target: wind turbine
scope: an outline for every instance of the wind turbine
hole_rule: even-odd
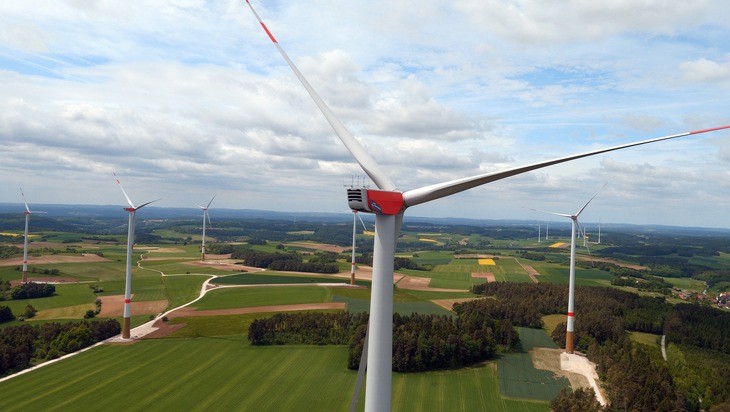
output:
[[[208,214],[208,210],[211,204],[217,195],[214,195],[210,201],[205,207],[198,205],[198,207],[202,209],[203,213],[202,239],[201,252],[201,260],[205,262],[206,249],[205,245],[206,223],[206,218],[212,228],[212,223],[210,223],[209,215]]]
[[[354,214],[353,219],[352,244],[351,269],[351,273],[350,284],[355,286],[355,274],[356,264],[355,260],[356,254],[356,222],[358,217],[363,225],[365,232],[367,229],[362,218],[358,214],[358,210],[352,210],[353,214]]]
[[[682,133],[563,157],[499,171],[449,181],[402,192],[375,160],[354,137],[334,114],[302,74],[280,45],[253,7],[249,0],[245,1],[274,45],[350,153],[377,187],[377,189],[357,188],[347,189],[348,204],[352,210],[375,214],[375,231],[373,255],[373,270],[368,337],[369,354],[363,353],[363,359],[367,358],[368,377],[366,386],[365,411],[389,411],[391,407],[392,385],[392,328],[393,306],[393,278],[396,243],[401,226],[404,212],[407,208],[448,196],[489,183],[549,166],[612,151],[685,136],[730,128],[730,125]]]
[[[31,214],[36,213],[47,213],[45,212],[35,211],[31,211],[25,198],[22,188],[20,188],[21,193],[24,203],[26,209],[24,213],[25,217],[24,243],[23,260],[23,266],[21,283],[27,283],[27,267],[28,257],[29,223],[29,219]]]
[[[588,205],[600,192],[600,190],[584,204],[582,208],[576,213],[572,215],[544,211],[533,209],[534,210],[555,215],[570,218],[572,223],[571,238],[570,260],[569,279],[569,289],[568,306],[567,321],[566,342],[565,353],[573,354],[574,350],[574,302],[576,247],[576,235],[581,229],[578,219],[579,216]],[[584,247],[587,247],[585,243],[585,233],[584,236]]]
[[[136,218],[136,211],[151,203],[158,201],[158,199],[145,203],[139,206],[135,206],[127,194],[116,174],[113,173],[117,183],[129,205],[123,209],[129,213],[128,226],[128,236],[127,245],[126,266],[125,293],[123,314],[122,335],[122,339],[130,339],[131,304],[131,285],[132,263],[134,237]]]

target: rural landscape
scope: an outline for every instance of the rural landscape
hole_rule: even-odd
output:
[[[17,299],[22,270],[23,214],[2,213],[1,306],[13,312],[0,326],[2,410],[75,410],[91,404],[100,409],[163,410],[173,408],[189,410],[343,410],[349,407],[355,384],[370,296],[373,225],[367,217],[356,225],[356,285],[350,285],[352,224],[347,215],[214,218],[215,226],[207,228],[206,259],[201,259],[201,223],[192,211],[152,208],[138,222],[132,274],[132,339],[119,339],[124,293],[126,218],[100,207],[92,220],[59,208],[47,216],[33,216],[28,265],[28,283],[55,287],[49,296]],[[569,410],[566,405],[581,405],[582,410],[600,410],[589,379],[580,372],[560,370],[560,354],[564,345],[570,241],[569,225],[558,222],[455,222],[415,219],[404,221],[394,277],[393,410],[478,410],[529,411]],[[576,276],[576,350],[594,365],[596,387],[610,410],[725,410],[730,400],[730,309],[730,232],[719,230],[607,225],[601,229],[601,240],[587,231],[578,246]],[[64,360],[65,355],[93,344],[92,334],[104,342]],[[37,330],[21,338],[20,329]],[[101,325],[86,329],[78,324]]]
[[[265,411],[730,412],[730,249],[729,196],[730,3],[717,0],[696,2],[616,1],[611,2],[514,0],[426,2],[235,0],[141,1],[11,0],[0,2],[0,188],[0,411]]]

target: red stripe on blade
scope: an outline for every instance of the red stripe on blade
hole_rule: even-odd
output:
[[[263,22],[261,22],[261,25],[265,31],[272,41],[272,42],[277,43],[276,39],[274,37]]]

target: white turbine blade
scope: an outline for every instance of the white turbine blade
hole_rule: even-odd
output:
[[[607,184],[604,184],[602,188],[592,197],[591,197],[575,215],[576,217],[579,216],[592,200],[605,188]]]
[[[207,210],[208,209],[204,210],[205,217],[207,218],[208,223],[208,227],[211,228],[212,228],[212,222],[210,220],[209,214]]]
[[[268,36],[309,94],[337,135],[364,171],[369,176],[379,189],[383,190],[392,191],[396,190],[396,186],[384,172],[379,165],[365,150],[362,146],[338,119],[309,83],[282,48],[254,9],[249,0],[246,0],[246,2]]]
[[[23,198],[24,203],[26,211],[30,214],[31,212],[29,208],[28,204],[25,198],[22,188],[20,188],[22,198]]]
[[[542,168],[578,159],[608,152],[676,138],[685,136],[726,129],[730,129],[729,125],[666,136],[592,151],[563,157],[501,171],[478,175],[427,186],[404,192],[404,203],[406,208],[454,194],[488,183]]]
[[[361,222],[362,225],[364,229],[364,231],[367,231],[367,228],[361,216],[359,215],[361,214],[357,214],[358,217]]]
[[[588,246],[588,244],[585,240],[585,229],[580,223],[576,217],[576,223],[578,227],[578,230],[583,232],[584,243],[584,247],[585,247],[588,253],[590,258],[591,258],[591,262],[592,266],[594,266],[593,264],[592,255]]]
[[[130,207],[131,207],[134,209],[136,209],[134,205],[124,189],[120,181],[114,171],[113,174],[116,180],[116,182],[122,191]]]
[[[554,215],[559,216],[570,218],[572,218],[572,216],[571,215],[553,212],[537,209],[531,208],[530,210],[536,211],[540,212]]]
[[[210,206],[217,195],[214,195],[212,199],[210,200],[205,209],[207,210]]]
[[[140,209],[144,207],[145,206],[158,201],[162,199],[161,198],[143,204],[133,209],[135,210],[135,211]]]

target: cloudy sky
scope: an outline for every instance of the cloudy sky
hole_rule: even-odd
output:
[[[642,0],[567,0],[339,1],[329,0],[291,1],[251,0],[284,49],[343,122],[403,190],[609,146],[730,123],[730,3],[724,0],[666,1]],[[213,207],[319,212],[347,212],[344,186],[363,175],[266,36],[243,0],[129,0],[2,0],[0,12],[0,202],[20,202],[20,185],[30,203],[124,204],[111,172],[116,171],[135,203],[162,197],[161,206],[193,207],[218,194]],[[584,214],[588,221],[693,226],[730,227],[730,133],[724,130],[597,156],[507,179],[408,210],[411,216],[542,219],[532,208],[573,213],[605,183],[609,183]]]

